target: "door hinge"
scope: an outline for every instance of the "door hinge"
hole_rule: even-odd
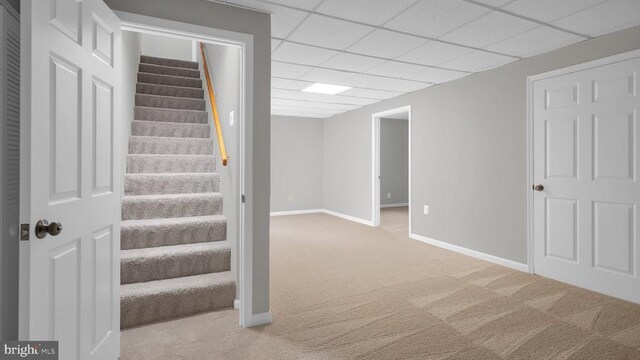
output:
[[[246,197],[243,193],[241,196],[241,201],[242,203],[246,203]]]
[[[30,232],[30,224],[21,224],[20,229],[21,229],[20,234],[20,240],[23,241],[27,241],[29,240]]]

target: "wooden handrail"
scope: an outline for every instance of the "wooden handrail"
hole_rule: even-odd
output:
[[[204,71],[206,79],[208,90],[209,97],[213,113],[214,125],[216,130],[217,138],[223,166],[226,166],[228,161],[228,157],[227,153],[220,123],[218,111],[215,96],[215,92],[209,73],[205,52],[205,44],[201,42],[200,45]]]

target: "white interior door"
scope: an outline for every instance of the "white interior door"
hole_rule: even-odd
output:
[[[121,188],[120,183],[119,146],[114,135],[120,133],[115,119],[120,75],[120,21],[101,0],[22,0],[21,11],[23,49],[22,86],[21,223],[30,225],[29,241],[21,241],[20,296],[20,337],[24,340],[59,340],[59,359],[117,359],[119,355],[119,239]],[[52,224],[43,238],[36,237],[36,223],[44,218]],[[62,223],[62,231],[55,237],[55,222]]]
[[[638,264],[640,257],[640,243],[636,227],[640,220],[637,207],[640,202],[640,187],[637,176],[640,160],[638,142],[640,135],[637,120],[640,104],[637,81],[640,73],[640,59],[636,58],[534,82],[533,134],[534,154],[534,181],[545,188],[534,192],[534,268],[536,273],[596,291],[640,303],[640,283]]]

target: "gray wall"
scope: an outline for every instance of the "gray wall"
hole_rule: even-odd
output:
[[[325,121],[324,142],[324,196],[326,209],[369,220],[372,214],[371,203],[371,113],[412,104],[412,220],[414,233],[521,263],[527,263],[526,226],[526,193],[530,186],[526,178],[526,77],[533,75],[640,48],[640,27],[634,27],[458,80],[387,100],[333,117]],[[430,215],[423,215],[422,205],[430,205]]]
[[[271,154],[272,160],[271,183],[271,212],[316,209],[322,209],[322,174],[323,120],[315,118],[304,118],[280,116],[272,116],[271,123]]]
[[[270,45],[270,36],[271,32],[270,15],[204,0],[135,0],[105,0],[112,9],[180,22],[244,33],[253,35],[254,45],[254,69],[253,89],[254,93],[253,112],[253,124],[247,124],[248,139],[251,143],[253,160],[245,171],[253,175],[247,179],[247,186],[251,188],[253,196],[247,198],[245,215],[252,229],[247,240],[252,241],[253,249],[252,269],[253,273],[253,313],[257,314],[269,311],[269,246],[270,140]]]
[[[240,90],[241,74],[238,66],[241,54],[239,48],[210,44],[206,44],[206,53],[208,65],[215,92],[220,121],[228,156],[227,166],[223,166],[219,151],[218,139],[212,129],[212,135],[214,139],[216,159],[216,170],[220,175],[220,190],[224,197],[223,213],[227,219],[227,239],[232,247],[231,269],[237,280],[238,250],[237,244],[238,234],[238,214],[239,182],[235,175],[238,168],[238,161],[240,154],[237,119],[240,108]],[[207,84],[201,58],[201,53],[198,44],[197,60],[200,64],[201,75],[203,84]],[[213,114],[206,90],[205,96],[209,113],[209,120],[213,126]],[[230,121],[230,111],[234,111],[234,125]],[[237,296],[239,295],[239,288],[236,288]]]
[[[408,204],[408,120],[390,119],[381,118],[380,123],[380,200],[381,205],[392,204]]]
[[[136,87],[138,69],[141,52],[141,34],[136,32],[123,31],[121,40],[122,48],[122,69],[121,73],[122,77],[122,110],[124,113],[123,117],[118,120],[123,122],[120,126],[121,132],[120,139],[129,139],[131,131],[131,121],[134,120],[134,114]],[[128,141],[121,141],[121,173],[126,175],[126,157],[128,153]],[[124,175],[121,179],[121,188],[124,196]]]
[[[175,38],[166,36],[142,33],[141,35],[141,40],[142,54],[150,56],[190,61],[194,61],[193,56],[193,41],[179,38]]]

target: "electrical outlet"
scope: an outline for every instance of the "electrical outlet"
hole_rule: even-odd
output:
[[[289,200],[289,202],[293,202],[295,198],[293,194],[290,194],[288,198]]]
[[[390,199],[391,197],[391,193],[387,193],[387,198]]]
[[[429,213],[429,207],[428,205],[424,205],[424,209],[423,211],[425,215],[428,215]]]
[[[229,120],[230,126],[233,126],[235,121],[235,115],[234,111],[231,111],[229,115]]]

